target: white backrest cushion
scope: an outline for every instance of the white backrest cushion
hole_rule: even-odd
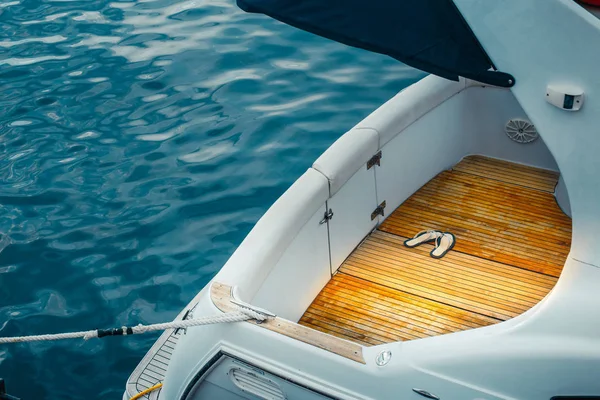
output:
[[[319,208],[324,206],[329,194],[328,180],[320,173],[310,167],[267,211],[254,227],[214,279],[222,283],[233,286],[239,286],[240,293],[244,300],[249,300],[254,296],[266,278],[303,227],[315,214]]]
[[[333,196],[359,168],[364,167],[367,161],[378,151],[379,145],[379,138],[377,133],[374,129],[364,128],[354,128],[342,136],[319,157],[313,164],[313,168],[323,174],[329,180],[330,192],[330,196]]]
[[[448,99],[466,88],[467,82],[463,77],[459,82],[452,81],[433,75],[429,75],[418,82],[406,88],[384,104],[357,125],[356,128],[372,128],[379,134],[379,144],[380,148],[421,117]]]

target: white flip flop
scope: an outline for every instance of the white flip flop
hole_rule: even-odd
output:
[[[438,259],[446,255],[454,246],[456,242],[456,237],[452,233],[448,232],[441,233],[440,231],[441,235],[436,238],[435,245],[434,249],[430,253],[431,257]]]
[[[422,244],[430,241],[435,240],[443,235],[443,233],[439,231],[431,230],[425,230],[418,233],[411,239],[407,239],[404,243],[405,247],[413,248]]]

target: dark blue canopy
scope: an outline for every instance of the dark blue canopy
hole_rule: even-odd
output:
[[[285,23],[315,34],[352,46],[387,55],[416,68],[449,79],[456,80],[461,76],[492,85],[511,87],[514,83],[514,78],[508,74],[495,71],[495,67],[455,5],[452,0],[237,0],[238,6],[248,12],[263,13]]]

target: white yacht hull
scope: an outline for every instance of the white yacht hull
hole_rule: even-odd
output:
[[[510,90],[483,86],[471,81],[451,82],[431,75],[400,93],[335,142],[266,213],[215,278],[183,311],[192,310],[193,318],[219,314],[229,305],[225,288],[233,288],[232,296],[278,315],[267,327],[248,322],[191,328],[178,333],[166,332],[130,377],[124,399],[158,381],[164,382],[163,388],[148,395],[154,399],[322,399],[545,399],[600,395],[600,298],[597,294],[600,277],[600,247],[597,242],[599,208],[598,113],[600,21],[568,0],[511,1],[512,12],[493,1],[456,0],[457,5],[495,62],[522,79]],[[367,346],[334,337],[298,324],[308,307],[356,247],[396,209],[428,181],[472,153],[562,173],[554,194],[561,209],[573,217],[573,246],[555,288],[534,307],[514,318],[484,327],[418,339]],[[567,113],[544,102],[545,85],[570,78],[586,90],[586,105],[579,113]],[[510,118],[531,119],[539,129],[542,139],[524,145],[509,140],[502,129]],[[536,6],[546,20],[534,25],[559,47],[546,46],[531,32],[522,31],[535,19]],[[586,47],[593,62],[575,63],[581,48],[571,44]],[[392,353],[388,363],[378,366],[377,359],[384,350]],[[369,161],[381,151],[380,165],[367,168]],[[240,372],[249,382],[240,384],[232,374]],[[569,29],[555,29],[563,21],[568,21]],[[517,17],[519,31],[507,22]],[[495,30],[487,28],[493,13]],[[372,214],[385,201],[384,212]],[[518,52],[521,58],[512,57],[508,50]],[[536,59],[545,60],[538,69]],[[333,217],[324,218],[332,209]]]
[[[292,324],[296,322],[347,256],[385,217],[369,218],[381,198],[392,211],[432,177],[469,154],[481,154],[556,170],[553,158],[541,140],[523,146],[509,140],[502,130],[507,119],[526,116],[509,91],[463,81],[455,83],[431,76],[400,93],[336,142],[269,210],[214,279],[185,310],[193,308],[193,318],[220,313],[210,295],[210,286],[217,282],[235,287],[237,298],[266,309]],[[175,352],[161,350],[160,342],[149,352],[148,363],[158,351],[169,360],[165,375],[155,377],[166,382],[157,399],[194,399],[218,393],[220,398],[255,398],[223,377],[223,365],[241,363],[246,369],[263,371],[270,379],[292,382],[298,393],[285,389],[286,399],[308,398],[304,390],[310,389],[311,395],[345,399],[424,398],[412,389],[424,390],[445,399],[549,398],[557,394],[589,394],[592,390],[600,391],[596,378],[600,363],[600,347],[592,336],[561,333],[562,320],[566,318],[586,331],[600,328],[600,321],[594,311],[599,306],[594,283],[600,273],[597,268],[569,259],[561,278],[553,291],[536,307],[516,318],[491,326],[423,339],[368,347],[360,346],[362,361],[354,360],[250,323],[241,323],[188,329],[178,334]],[[381,167],[366,169],[366,163],[380,149],[382,153]],[[376,364],[378,353],[388,350],[393,354],[390,362],[382,367]],[[143,361],[130,380],[130,394],[143,387],[133,385],[145,368]],[[569,209],[568,196],[558,191],[556,195],[563,209]],[[329,208],[335,213],[327,224],[319,224]],[[217,363],[214,370],[205,368],[212,361]],[[476,105],[478,113],[469,113]]]

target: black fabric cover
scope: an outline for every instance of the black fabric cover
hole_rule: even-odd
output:
[[[237,0],[238,6],[245,11],[265,14],[285,23],[315,34],[352,46],[387,55],[416,68],[449,79],[456,80],[460,76],[499,86],[512,86],[514,79],[506,73],[489,71],[493,64],[464,20],[452,0]]]

